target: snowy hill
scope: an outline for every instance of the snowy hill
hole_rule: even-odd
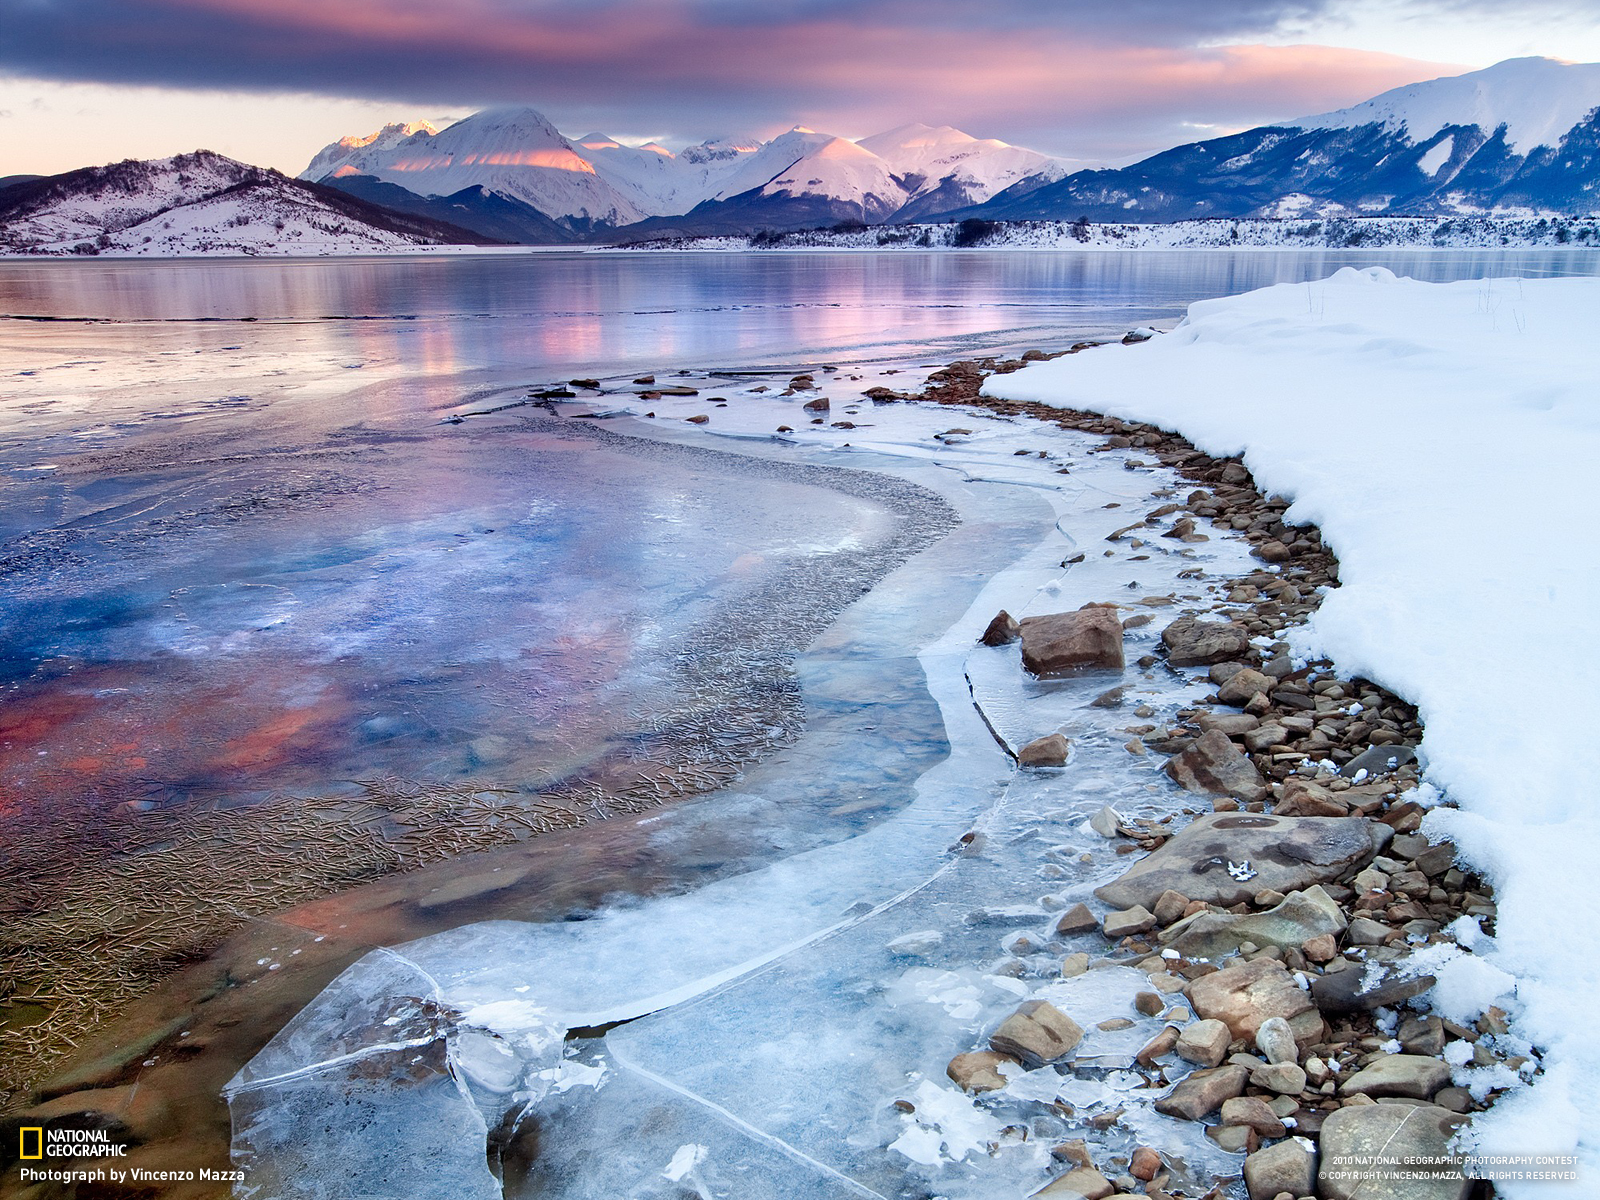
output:
[[[666,226],[690,213],[697,229],[792,227],[806,223],[905,219],[981,202],[1025,177],[1048,183],[1066,173],[1059,161],[994,140],[981,140],[949,127],[909,126],[855,142],[798,126],[766,142],[743,139],[712,140],[676,153],[653,143],[633,147],[601,133],[566,139],[537,111],[525,108],[483,111],[439,132],[426,125],[391,125],[367,137],[344,138],[320,151],[301,177],[369,195],[375,182],[404,188],[423,201],[479,188],[479,195],[521,205],[581,236],[649,220],[651,226]]]
[[[1600,64],[1569,64],[1534,58],[1512,60],[1469,74],[1410,85],[1341,111],[1300,118],[1218,139],[1181,146],[1123,169],[1079,172],[1044,186],[1025,179],[984,204],[954,214],[995,219],[1066,219],[1168,221],[1214,217],[1332,217],[1363,214],[1586,214],[1600,210]]]
[[[0,253],[184,255],[197,254],[336,254],[412,248],[427,245],[480,242],[485,239],[451,225],[381,209],[335,190],[288,179],[277,172],[243,164],[209,151],[163,159],[117,163],[19,183],[0,194]]]

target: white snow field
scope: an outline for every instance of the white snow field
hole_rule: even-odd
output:
[[[1474,1122],[1481,1154],[1579,1154],[1580,1183],[1500,1183],[1511,1198],[1591,1195],[1600,1162],[1600,1043],[1592,1013],[1600,972],[1591,944],[1600,922],[1600,808],[1590,774],[1600,742],[1590,706],[1600,694],[1600,569],[1585,547],[1593,514],[1586,487],[1600,458],[1600,383],[1591,342],[1600,321],[1600,279],[1516,280],[1424,284],[1374,268],[1195,304],[1176,331],[1142,345],[1099,348],[988,381],[995,396],[1094,410],[1178,430],[1211,455],[1240,454],[1262,488],[1294,500],[1286,521],[1316,522],[1340,561],[1341,587],[1329,593],[1296,647],[1380,682],[1417,704],[1425,721],[1425,780],[1457,806],[1430,812],[1424,831],[1451,837],[1498,892],[1497,936],[1474,944],[1482,959],[1435,989],[1440,1010],[1481,1008],[1508,980],[1485,977],[1485,961],[1515,977],[1514,1032],[1544,1050],[1546,1071]]]

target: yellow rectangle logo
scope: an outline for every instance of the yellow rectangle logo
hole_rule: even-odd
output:
[[[25,1160],[38,1160],[43,1158],[43,1127],[21,1127],[20,1132],[19,1158]]]

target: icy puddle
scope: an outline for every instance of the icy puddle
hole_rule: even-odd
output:
[[[1133,1057],[1167,1022],[1133,1008],[1149,977],[1117,965],[1062,979],[1063,955],[1103,947],[1101,936],[1052,937],[1056,917],[1129,864],[1088,822],[1108,804],[1127,822],[1167,820],[1193,805],[1135,740],[1137,727],[1159,727],[1210,690],[1161,665],[1139,668],[1172,615],[1213,606],[1209,580],[1255,566],[1237,540],[1105,539],[1168,500],[1176,479],[1128,451],[1092,452],[1098,439],[934,406],[859,404],[848,428],[808,425],[803,393],[779,400],[747,381],[714,380],[726,409],[697,398],[607,396],[594,408],[655,411],[657,437],[741,439],[748,454],[889,472],[939,492],[965,519],[959,532],[902,566],[846,612],[808,652],[807,703],[873,704],[875,673],[850,666],[916,659],[942,720],[950,754],[916,779],[910,800],[853,833],[683,893],[615,904],[581,921],[475,923],[369,955],[344,973],[270,1042],[230,1083],[235,1155],[253,1196],[648,1197],[987,1197],[1030,1194],[1059,1172],[1047,1149],[1075,1136],[1091,1140],[1101,1164],[1141,1143],[1160,1146],[1175,1171],[1169,1189],[1237,1176],[1242,1159],[1207,1141],[1199,1124],[1159,1117],[1148,1107],[1166,1088]],[[1020,616],[1073,609],[1095,600],[1122,605],[1128,668],[1043,683],[1023,673],[1017,646],[981,647],[978,636],[999,608]],[[1026,998],[1048,999],[1088,1030],[1072,1061],[1013,1077],[1005,1091],[974,1101],[947,1080],[944,1067]],[[871,795],[876,765],[893,747],[807,737],[709,804],[744,812],[822,788]],[[1072,740],[1071,758],[1062,769],[1018,770],[1013,754],[1024,742],[1059,729]],[[1116,685],[1127,687],[1121,708],[1090,703]],[[672,421],[713,412],[705,432]],[[802,431],[773,442],[779,422]]]

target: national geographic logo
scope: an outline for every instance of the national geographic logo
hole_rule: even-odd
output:
[[[43,1156],[43,1127],[23,1127],[20,1131],[20,1143],[19,1158],[23,1160],[41,1160]]]
[[[38,1161],[46,1159],[92,1157],[119,1157],[128,1154],[128,1147],[112,1140],[110,1132],[104,1129],[72,1129],[33,1127],[22,1127],[19,1131],[19,1159],[26,1161]]]

